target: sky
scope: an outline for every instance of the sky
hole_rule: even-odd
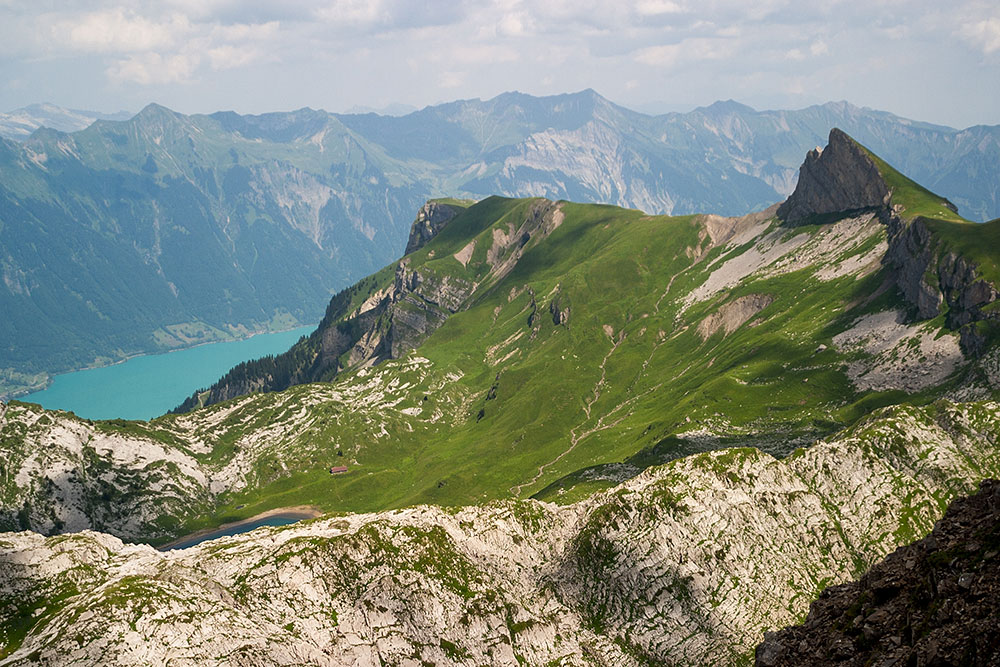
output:
[[[648,113],[689,110],[722,99],[734,99],[758,109],[781,109],[839,100],[955,127],[1000,123],[1000,3],[974,1],[884,0],[804,2],[792,0],[232,0],[88,1],[72,0],[0,0],[0,112],[43,101],[66,107],[107,112],[136,111],[153,101],[187,114],[223,110],[254,113],[310,107],[336,111],[404,105],[416,108],[456,99],[487,98],[513,90],[540,96],[592,88],[617,104]]]

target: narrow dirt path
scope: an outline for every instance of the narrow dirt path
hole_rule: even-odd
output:
[[[537,473],[529,480],[510,488],[512,495],[519,496],[523,488],[533,485],[544,474],[545,470],[558,462],[572,452],[581,440],[598,431],[612,427],[621,421],[624,417],[619,418],[616,422],[605,425],[603,423],[605,416],[601,418],[593,428],[583,433],[577,431],[590,419],[592,406],[600,399],[601,389],[606,379],[606,365],[608,361],[624,340],[626,336],[623,329],[615,340],[610,333],[609,336],[614,344],[600,363],[601,375],[594,387],[592,397],[584,403],[584,408],[586,419],[570,431],[571,441],[570,446],[555,458],[539,467]],[[614,414],[618,407],[609,414]]]

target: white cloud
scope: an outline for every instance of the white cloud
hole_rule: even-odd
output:
[[[816,56],[824,55],[828,54],[829,50],[828,46],[825,41],[821,39],[812,43],[809,48],[811,55]]]
[[[674,14],[683,13],[688,10],[675,2],[668,0],[640,0],[635,7],[637,13],[641,16],[652,16],[666,14]]]
[[[176,9],[185,7],[185,0],[173,0],[173,13],[144,15],[120,7],[54,19],[46,15],[54,42],[49,50],[56,53],[105,55],[105,73],[112,82],[146,85],[189,82],[195,79],[201,67],[219,71],[242,67],[261,60],[274,59],[267,46],[279,42],[281,37],[281,24],[275,20],[259,23],[220,23],[207,13],[208,21],[194,22]],[[209,9],[221,7],[224,3],[218,1],[207,5]]]
[[[336,25],[350,26],[371,25],[377,23],[384,14],[382,3],[376,0],[338,0],[316,11],[316,16],[320,19]]]
[[[672,67],[682,62],[689,63],[694,62],[725,59],[731,57],[737,48],[734,40],[717,38],[694,38],[684,40],[676,44],[672,44],[649,47],[639,50],[635,56],[636,61],[644,64],[668,68]]]
[[[985,54],[990,54],[1000,49],[1000,17],[994,16],[982,20],[969,22],[961,25],[958,32],[960,36],[966,38]]]
[[[155,53],[146,53],[132,56],[114,63],[107,70],[108,75],[114,82],[135,83],[144,85],[186,82],[190,79],[198,65],[200,59],[196,56],[188,54],[179,54],[165,57]]]
[[[504,14],[497,25],[496,33],[500,35],[520,37],[529,33],[527,16],[519,12]]]
[[[205,51],[213,70],[224,70],[244,66],[254,62],[260,59],[262,54],[260,50],[252,47],[226,45],[222,45]]]
[[[154,21],[121,9],[91,13],[58,23],[52,28],[53,37],[80,51],[104,53],[138,52],[158,49],[172,45],[185,33],[190,30],[190,22],[182,15],[173,15],[162,21]]]
[[[483,44],[473,43],[465,45],[459,44],[427,54],[428,61],[434,63],[455,63],[465,65],[485,65],[493,63],[508,63],[518,61],[521,54],[513,47],[491,44]]]
[[[217,25],[212,27],[210,36],[213,40],[230,42],[237,41],[259,41],[273,38],[278,35],[280,28],[280,21],[270,21],[265,23],[255,24],[242,23],[227,25]]]
[[[446,71],[441,73],[438,82],[439,86],[446,89],[452,89],[461,86],[465,80],[465,72]]]

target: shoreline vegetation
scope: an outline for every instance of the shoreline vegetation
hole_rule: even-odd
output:
[[[234,530],[266,519],[281,518],[291,519],[290,523],[322,516],[326,513],[314,505],[299,505],[272,509],[241,520],[226,523],[218,526],[202,529],[160,545],[155,545],[156,550],[163,551],[188,548],[203,541],[208,541],[208,536],[218,533],[218,537],[228,536],[248,532],[251,528],[244,531]],[[230,531],[236,531],[225,535]]]

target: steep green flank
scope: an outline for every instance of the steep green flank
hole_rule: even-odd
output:
[[[952,222],[965,223],[970,222],[956,212],[954,205],[946,199],[932,192],[901,173],[866,148],[869,157],[873,160],[891,192],[893,205],[900,205],[903,209],[903,215],[908,219],[923,217]]]

